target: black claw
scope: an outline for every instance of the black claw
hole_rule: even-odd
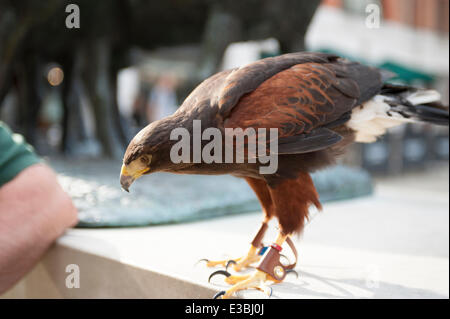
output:
[[[201,259],[199,260],[194,264],[196,265],[203,261],[207,263],[210,261],[207,259]]]
[[[288,263],[289,265],[290,263],[290,262],[289,258],[284,255],[285,254],[280,254],[280,257],[282,257],[286,259]]]
[[[227,277],[231,276],[231,275],[228,271],[222,270],[218,270],[214,272],[210,275],[208,279],[208,283],[210,283],[210,281],[214,276],[219,274],[223,275]]]
[[[213,296],[213,299],[217,299],[222,296],[226,294],[226,293],[225,291],[221,291],[217,293]]]
[[[272,295],[273,291],[272,287],[268,287],[270,290],[269,299]]]
[[[297,279],[299,276],[297,271],[293,269],[290,269],[286,271],[286,275],[288,275],[290,273],[294,273],[296,276]]]
[[[238,263],[234,260],[229,260],[227,263],[225,268],[226,268],[227,271],[229,266],[231,264],[236,264]]]

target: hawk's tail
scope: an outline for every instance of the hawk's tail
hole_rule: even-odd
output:
[[[441,103],[441,96],[437,91],[426,89],[419,89],[407,86],[385,84],[378,95],[353,110],[348,126],[355,131],[356,141],[361,142],[371,142],[375,141],[377,137],[385,133],[386,129],[407,122],[422,122],[448,126],[449,124],[449,108]]]
[[[386,84],[382,89],[379,95],[383,97],[384,102],[390,106],[390,110],[388,112],[397,114],[408,120],[422,122],[426,122],[439,125],[449,125],[449,110],[448,106],[444,106],[441,101],[440,93],[434,90],[411,88],[413,87]]]

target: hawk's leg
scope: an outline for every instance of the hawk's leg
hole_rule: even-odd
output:
[[[228,298],[238,291],[252,288],[260,290],[269,295],[271,294],[271,289],[268,285],[268,283],[273,282],[277,283],[281,282],[290,271],[295,267],[295,263],[287,266],[280,263],[280,255],[281,247],[288,237],[280,233],[278,236],[276,241],[270,247],[264,255],[260,263],[254,273],[246,276],[228,276],[225,281],[234,285],[228,290],[217,293],[213,298]],[[292,242],[288,242],[292,249]],[[296,254],[295,248],[293,249],[295,256]]]
[[[273,205],[271,195],[266,181],[262,179],[247,177],[245,179],[251,188],[252,188],[261,204],[264,216],[264,220],[257,234],[253,240],[250,248],[246,256],[231,260],[211,261],[205,260],[210,267],[221,265],[227,267],[232,264],[235,271],[239,271],[250,266],[252,264],[259,261],[265,249],[264,248],[262,242],[264,235],[268,227],[268,223],[274,214],[273,213]]]
[[[268,227],[267,220],[265,220],[262,224],[257,234],[253,240],[251,244],[250,248],[248,252],[245,256],[239,258],[233,259],[229,259],[216,261],[212,261],[205,259],[203,259],[208,267],[212,267],[220,265],[228,268],[231,264],[235,271],[239,271],[248,267],[252,264],[259,261],[261,257],[261,253],[264,248],[262,244],[262,240],[266,231]]]

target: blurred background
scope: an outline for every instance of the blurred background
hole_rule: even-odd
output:
[[[260,211],[259,203],[245,181],[229,176],[208,176],[153,174],[134,183],[130,194],[121,191],[118,179],[122,157],[129,141],[142,127],[175,111],[192,89],[204,79],[218,71],[246,64],[261,58],[305,50],[337,53],[341,56],[395,72],[397,76],[391,81],[439,90],[445,105],[449,104],[449,0],[171,0],[159,1],[137,0],[0,0],[0,120],[25,137],[58,173],[59,181],[72,198],[79,212],[80,227],[140,226],[183,222],[225,215]],[[374,144],[353,144],[337,168],[313,174],[313,179],[323,202],[373,195],[359,199],[327,204],[319,222],[310,223],[303,239],[306,243],[328,246],[330,250],[317,250],[319,258],[302,262],[315,280],[326,282],[337,262],[336,274],[345,268],[340,283],[353,284],[365,290],[365,283],[354,280],[354,268],[341,267],[339,263],[354,257],[356,264],[368,262],[367,255],[355,254],[351,258],[335,247],[408,255],[437,257],[428,264],[421,259],[391,259],[377,254],[373,262],[377,265],[385,263],[384,272],[391,275],[372,296],[386,298],[427,296],[448,298],[448,253],[449,127],[407,124],[391,130]],[[183,250],[186,254],[200,243],[209,247],[211,253],[198,249],[205,258],[223,249],[216,242],[238,247],[238,234],[250,238],[249,232],[261,220],[259,214],[186,224],[186,233],[175,227],[170,237],[170,226],[145,229],[72,230],[63,240],[109,251],[120,251],[117,256],[131,254],[168,263],[168,270],[191,268],[179,266],[185,255],[173,254],[169,248],[191,243],[199,236],[205,237]],[[160,242],[162,237],[175,246],[161,245],[161,259],[147,243]],[[130,284],[142,288],[142,282],[133,277]],[[308,284],[294,288],[301,294]],[[312,210],[310,222],[319,214]],[[434,286],[439,290],[418,290]],[[188,234],[180,241],[180,234]],[[55,256],[62,263],[66,259]]]
[[[394,81],[438,89],[442,93],[444,102],[448,104],[449,88],[449,0],[337,0],[283,1],[257,0],[234,1],[228,0],[149,1],[139,0],[89,1],[40,1],[32,0],[16,1],[0,0],[0,118],[15,131],[23,134],[41,155],[77,159],[106,157],[120,159],[127,144],[137,131],[150,122],[172,113],[201,80],[220,70],[245,64],[264,57],[304,50],[332,52],[365,63],[388,69],[399,75]],[[374,144],[355,145],[343,161],[347,164],[364,168],[377,174],[395,174],[424,168],[438,161],[448,161],[448,128],[404,125]],[[65,10],[70,3],[77,4],[79,16],[74,18],[72,10]]]

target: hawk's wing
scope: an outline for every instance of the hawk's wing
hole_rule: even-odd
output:
[[[265,59],[236,70],[228,74],[222,86],[218,99],[219,114],[224,117],[224,126],[232,128],[277,128],[279,133],[279,154],[303,153],[318,150],[334,144],[341,140],[341,136],[329,129],[348,120],[352,109],[377,94],[382,86],[382,77],[379,70],[339,58],[335,56],[317,53],[290,54],[270,59]]]

